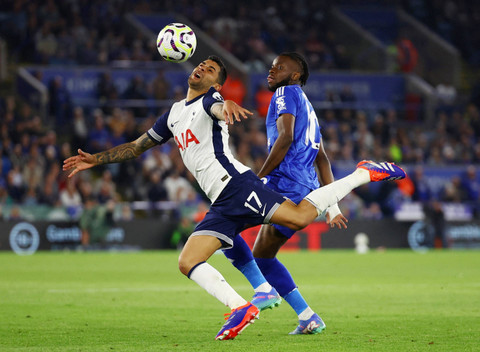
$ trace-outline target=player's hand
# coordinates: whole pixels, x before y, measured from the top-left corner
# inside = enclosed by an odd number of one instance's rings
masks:
[[[226,100],[223,105],[223,108],[222,113],[225,121],[227,125],[232,124],[236,121],[240,122],[242,116],[245,120],[246,119],[254,113],[242,107],[231,100]]]
[[[346,229],[347,227],[348,219],[342,214],[341,213],[337,215],[332,219],[330,219],[330,216],[328,212],[327,212],[326,216],[327,224],[329,224],[333,229],[336,225],[339,229],[342,229],[342,227]]]
[[[95,157],[91,154],[84,152],[80,149],[78,149],[78,155],[67,158],[65,161],[64,159],[63,168],[64,171],[73,170],[68,176],[69,178],[73,176],[78,172],[92,167],[96,165],[96,161]]]

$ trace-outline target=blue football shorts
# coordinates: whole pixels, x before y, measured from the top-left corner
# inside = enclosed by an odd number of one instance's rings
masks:
[[[231,248],[233,245],[233,238],[244,229],[261,224],[268,224],[273,214],[286,199],[284,196],[274,191],[263,183],[251,170],[233,177],[212,205],[205,217],[196,227],[191,236],[205,235],[214,236],[220,239],[224,248]]]
[[[296,204],[299,204],[308,194],[314,190],[308,187],[306,187],[294,181],[284,177],[281,178],[277,176],[268,175],[262,179],[268,187],[289,199]],[[275,228],[288,238],[291,238],[296,231],[284,226],[273,224],[274,229]]]

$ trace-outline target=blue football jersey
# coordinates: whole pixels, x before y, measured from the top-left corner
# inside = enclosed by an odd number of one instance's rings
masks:
[[[295,183],[311,189],[320,187],[314,165],[314,161],[318,153],[321,139],[321,133],[317,117],[313,108],[307,97],[299,85],[290,85],[278,88],[272,98],[270,104],[266,120],[266,124],[269,152],[278,138],[277,120],[281,114],[289,113],[295,116],[294,139],[283,161],[270,174],[272,179],[277,185],[279,189],[294,191]]]

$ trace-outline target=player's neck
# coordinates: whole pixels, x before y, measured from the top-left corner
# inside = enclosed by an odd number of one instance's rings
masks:
[[[208,92],[208,89],[198,90],[194,89],[190,87],[187,91],[186,102],[190,101],[198,97],[199,96],[204,94]]]

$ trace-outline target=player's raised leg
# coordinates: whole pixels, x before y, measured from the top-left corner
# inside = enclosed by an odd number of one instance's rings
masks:
[[[387,162],[382,162],[378,163],[371,161],[362,161],[357,166],[356,170],[352,173],[343,178],[315,190],[309,194],[296,206],[292,202],[284,201],[271,218],[271,222],[297,230],[301,229],[313,222],[315,218],[330,206],[336,204],[354,189],[364,184],[371,182],[397,180],[405,178],[406,174],[404,170],[395,164]]]
[[[258,317],[260,311],[253,305],[244,299],[229,285],[221,274],[216,269],[209,265],[206,261],[215,251],[221,248],[222,244],[218,238],[212,236],[202,235],[190,237],[184,247],[179,258],[179,268],[182,273],[194,281],[209,293],[232,310],[229,318],[215,338],[221,340],[235,338],[238,334]]]

